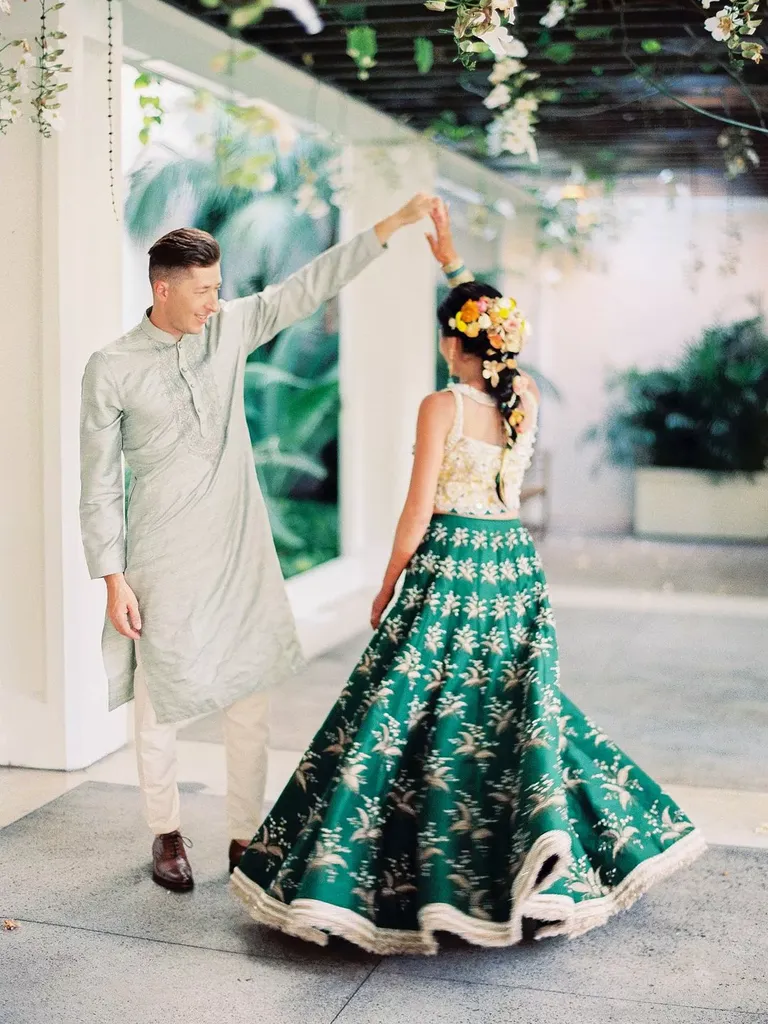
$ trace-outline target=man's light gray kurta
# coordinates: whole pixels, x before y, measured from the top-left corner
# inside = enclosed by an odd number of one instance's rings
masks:
[[[137,597],[142,619],[141,639],[136,643],[118,633],[107,618],[102,639],[111,709],[131,699],[137,652],[159,723],[171,723],[230,704],[256,690],[271,686],[293,673],[303,660],[254,465],[242,398],[246,355],[288,326],[315,311],[384,250],[373,230],[325,253],[283,283],[250,297],[224,302],[200,335],[184,335],[179,342],[144,318],[140,325],[90,357],[83,379],[81,433],[81,524],[89,572],[93,579],[122,571]],[[121,451],[132,473],[125,521]]]

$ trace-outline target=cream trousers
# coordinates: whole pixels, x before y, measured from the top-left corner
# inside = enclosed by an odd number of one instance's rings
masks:
[[[268,718],[269,699],[265,692],[257,692],[222,710],[224,728],[227,775],[227,824],[230,838],[250,841],[261,823],[267,770]],[[135,700],[135,739],[142,804],[150,831],[159,835],[181,829],[179,792],[177,782],[177,724],[158,724],[139,665],[134,676]]]

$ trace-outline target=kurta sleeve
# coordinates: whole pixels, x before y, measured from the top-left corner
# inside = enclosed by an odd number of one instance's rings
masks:
[[[385,249],[372,228],[347,242],[333,247],[279,284],[270,286],[260,293],[226,303],[228,308],[242,313],[246,348],[249,353],[270,340],[281,331],[315,312],[323,303],[333,297],[381,254]]]
[[[82,382],[80,434],[81,478],[80,516],[82,537],[89,573],[92,579],[123,572],[125,567],[124,486],[123,480],[121,423],[123,414],[114,380],[104,356],[96,351],[87,363]]]

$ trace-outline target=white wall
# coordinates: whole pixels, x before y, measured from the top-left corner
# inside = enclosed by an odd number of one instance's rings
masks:
[[[672,209],[664,197],[619,195],[616,202],[621,227],[618,241],[604,240],[597,249],[598,267],[590,271],[568,259],[560,264],[565,276],[558,285],[548,285],[538,267],[540,295],[535,322],[539,365],[559,386],[565,399],[560,407],[550,400],[544,408],[541,443],[552,451],[552,528],[561,532],[622,533],[631,530],[631,472],[602,465],[597,477],[590,474],[599,450],[581,440],[584,429],[599,420],[606,405],[604,382],[607,371],[632,365],[649,368],[671,362],[705,327],[718,320],[728,321],[755,313],[748,297],[758,295],[765,301],[768,287],[768,200],[748,199],[733,200],[732,215],[742,234],[738,273],[725,277],[718,271],[726,244],[726,200],[714,197],[679,197]],[[691,243],[699,248],[705,267],[693,276],[689,268],[696,255]]]
[[[104,585],[88,580],[78,524],[79,470],[78,435],[80,380],[88,355],[120,333],[120,227],[111,203],[108,160],[107,31],[102,0],[85,0],[51,13],[51,25],[67,33],[67,51],[73,68],[61,103],[66,130],[43,141],[26,118],[11,127],[0,146],[0,240],[9,255],[3,275],[6,323],[0,368],[2,515],[0,523],[0,763],[71,769],[89,764],[125,740],[126,712],[108,713],[99,642],[105,607]],[[32,5],[16,4],[2,27],[10,38],[33,37],[39,30],[39,14]],[[115,13],[115,62],[120,63],[120,10]],[[114,83],[114,102],[119,120],[120,82]],[[116,201],[119,209],[122,191],[118,179]]]

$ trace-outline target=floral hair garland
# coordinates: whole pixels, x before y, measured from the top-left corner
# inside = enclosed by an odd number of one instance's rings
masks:
[[[481,331],[485,331],[489,345],[483,364],[483,376],[494,389],[499,386],[501,373],[506,370],[514,371],[513,396],[507,404],[510,410],[503,409],[505,426],[509,434],[514,435],[525,417],[522,405],[522,397],[527,387],[527,379],[519,375],[516,357],[521,350],[530,332],[529,323],[522,315],[515,300],[511,298],[482,296],[475,300],[468,300],[454,317],[449,320],[449,326],[472,339],[477,338]]]

